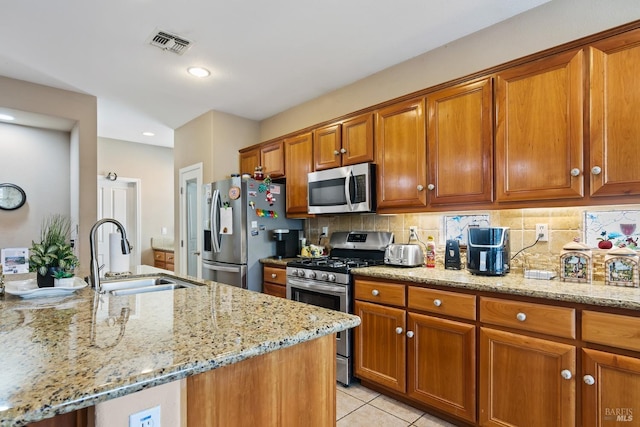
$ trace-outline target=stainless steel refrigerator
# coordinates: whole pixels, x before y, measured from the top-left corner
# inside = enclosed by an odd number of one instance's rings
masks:
[[[238,177],[233,177],[228,179],[204,185],[203,262],[203,278],[260,292],[262,288],[262,268],[258,260],[276,255],[276,242],[273,237],[273,229],[303,230],[303,220],[286,219],[285,185],[276,183],[267,185],[260,181]]]

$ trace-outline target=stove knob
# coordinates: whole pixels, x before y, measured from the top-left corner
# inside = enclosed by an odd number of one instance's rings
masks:
[[[328,276],[328,280],[332,282],[335,282],[336,280],[336,276],[333,274],[329,274]]]
[[[328,281],[328,274],[326,273],[322,273],[321,275],[321,279],[326,281],[327,279]]]
[[[305,275],[305,274],[304,270],[299,270],[298,269],[297,274],[300,277],[304,277]]]
[[[289,271],[290,275],[295,276],[297,275],[297,271],[296,269],[292,269]]]
[[[308,277],[312,279],[316,278],[316,273],[313,271],[311,271],[308,276]]]

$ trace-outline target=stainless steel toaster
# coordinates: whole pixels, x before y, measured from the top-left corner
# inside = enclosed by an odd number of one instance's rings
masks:
[[[424,263],[424,255],[421,247],[416,244],[389,244],[385,251],[384,262],[388,265],[408,267],[413,267],[422,266]]]

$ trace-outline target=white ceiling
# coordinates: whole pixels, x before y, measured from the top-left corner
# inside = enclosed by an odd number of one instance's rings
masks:
[[[93,95],[98,98],[98,136],[173,147],[173,129],[211,109],[257,120],[261,120],[294,106],[537,6],[550,0],[327,0],[322,1],[300,0],[188,0],[179,2],[166,0],[53,0],[4,1],[0,18],[0,75]],[[182,56],[151,46],[147,40],[156,29],[172,32],[194,42],[193,46]],[[186,68],[193,65],[206,67],[214,73],[210,78],[198,79],[186,74]],[[155,132],[155,137],[142,137],[142,131]]]

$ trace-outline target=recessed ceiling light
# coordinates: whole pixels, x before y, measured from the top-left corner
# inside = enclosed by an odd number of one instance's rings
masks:
[[[15,120],[15,117],[12,116],[7,114],[0,114],[0,120],[12,121]]]
[[[187,71],[188,71],[188,73],[194,76],[202,78],[207,77],[211,74],[210,71],[204,68],[200,67],[189,67]]]
[[[156,135],[152,132],[146,131],[141,134],[144,136],[146,136],[151,137]]]

